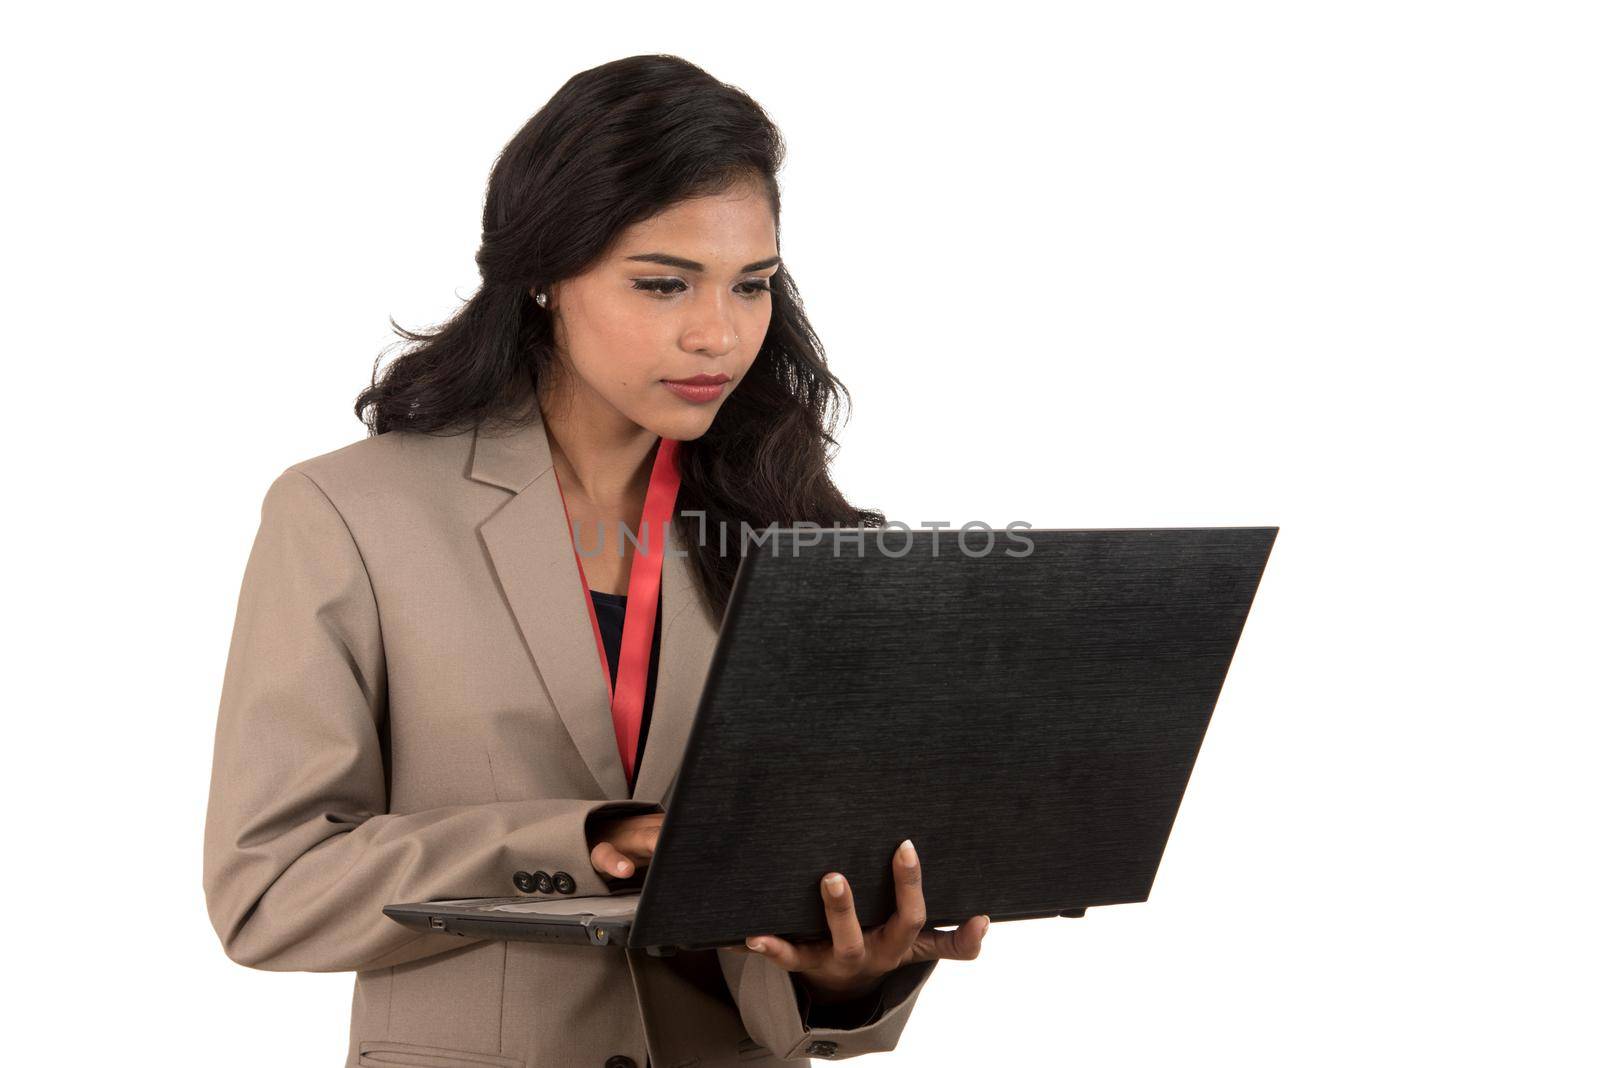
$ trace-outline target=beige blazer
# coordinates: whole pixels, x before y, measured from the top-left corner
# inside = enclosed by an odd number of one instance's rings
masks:
[[[253,969],[355,972],[347,1067],[393,1065],[481,1068],[645,1068],[715,1068],[777,1060],[801,1063],[892,1049],[936,961],[906,966],[892,976],[877,1020],[852,1030],[807,1027],[805,997],[787,972],[758,954],[721,948],[657,959],[635,950],[462,938],[407,929],[380,911],[388,903],[490,896],[540,896],[526,873],[570,874],[579,896],[611,893],[616,885],[589,865],[585,821],[592,814],[655,811],[679,764],[717,634],[717,622],[686,557],[668,552],[664,562],[657,686],[643,761],[631,802],[609,712],[609,701],[543,423],[536,419],[513,433],[466,432],[444,437],[392,431],[292,465],[268,487],[242,585],[220,701],[204,841],[203,883],[210,919],[228,957]]]

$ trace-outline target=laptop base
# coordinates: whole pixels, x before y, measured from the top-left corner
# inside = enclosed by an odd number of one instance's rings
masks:
[[[601,946],[626,946],[639,895],[638,891],[613,895],[542,900],[522,897],[462,899],[388,905],[383,908],[385,915],[411,928],[461,937]],[[647,947],[650,956],[672,955],[674,947]]]

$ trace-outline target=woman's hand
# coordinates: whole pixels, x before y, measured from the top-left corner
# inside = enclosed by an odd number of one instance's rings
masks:
[[[613,878],[626,878],[648,865],[653,855],[665,813],[657,812],[596,822],[589,834],[591,864],[598,873]]]
[[[953,931],[923,930],[926,919],[919,862],[909,838],[898,849],[891,864],[896,894],[896,911],[886,922],[863,935],[847,881],[841,873],[829,873],[822,881],[821,889],[832,942],[796,944],[771,935],[753,936],[745,941],[749,949],[761,953],[785,969],[799,974],[817,1002],[848,1001],[873,990],[885,975],[906,964],[933,959],[976,959],[989,924],[988,916],[973,916]]]

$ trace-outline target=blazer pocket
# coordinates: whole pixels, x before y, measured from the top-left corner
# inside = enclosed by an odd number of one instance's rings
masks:
[[[524,1060],[493,1054],[382,1040],[360,1042],[357,1063],[364,1068],[392,1068],[396,1066],[411,1066],[415,1068],[524,1068]]]

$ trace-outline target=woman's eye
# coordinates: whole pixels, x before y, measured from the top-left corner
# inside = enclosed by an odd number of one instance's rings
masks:
[[[741,284],[741,289],[745,286],[752,287],[748,290],[745,290],[745,295],[753,297],[758,296],[762,293],[767,293],[771,292],[771,285],[765,280],[754,280],[749,282]]]
[[[667,294],[675,293],[686,287],[679,279],[633,279],[633,285],[635,289]]]

